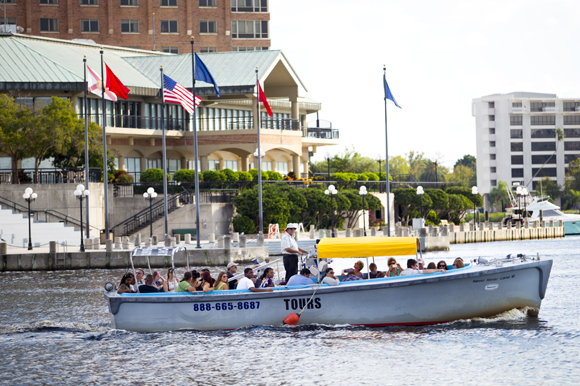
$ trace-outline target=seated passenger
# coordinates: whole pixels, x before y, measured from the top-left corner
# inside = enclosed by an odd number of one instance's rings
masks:
[[[437,268],[434,262],[430,262],[427,267],[427,269],[435,269]]]
[[[371,263],[369,266],[369,271],[370,269],[369,275],[371,279],[372,279],[376,278],[378,273],[377,269],[377,265],[375,263]]]
[[[437,263],[437,268],[440,269],[447,269],[447,264],[446,262],[442,260]]]
[[[196,282],[193,278],[192,272],[185,272],[183,278],[178,285],[176,289],[176,292],[188,292],[192,293],[196,292],[196,290],[195,286]]]
[[[328,284],[332,286],[335,286],[339,284],[340,280],[335,276],[334,271],[331,267],[326,269],[326,274],[321,283],[324,284]]]
[[[274,273],[273,269],[269,267],[265,269],[263,273],[256,281],[258,288],[262,288],[275,287],[275,285],[273,281]]]
[[[453,267],[454,269],[461,268],[465,267],[463,260],[461,258],[456,258],[453,264]]]
[[[132,287],[132,283],[134,278],[133,274],[129,273],[126,273],[122,278],[120,284],[120,285],[117,291],[118,294],[125,293],[133,293],[135,292]]]
[[[388,259],[388,263],[389,269],[386,274],[387,277],[395,277],[400,275],[402,271],[402,269],[398,263],[397,262],[395,258],[391,257]]]
[[[344,275],[348,273],[349,272],[353,272],[355,276],[359,277],[359,278],[363,279],[362,269],[364,268],[364,264],[362,261],[358,261],[354,264],[354,268],[352,268],[346,269],[342,271],[342,275]]]
[[[206,273],[210,274],[209,278],[211,279],[211,286],[213,286],[215,281],[211,276],[210,272],[209,273],[209,269],[205,268],[203,270],[202,268],[201,274],[202,280],[203,278],[203,276],[204,272],[208,272]]]
[[[173,268],[169,268],[167,272],[167,279],[163,283],[164,292],[176,292],[176,289],[178,285],[178,283],[174,275],[174,270]]]
[[[378,278],[382,278],[386,277],[386,274],[383,272],[378,272],[377,277]]]
[[[226,272],[224,271],[223,271],[218,274],[213,287],[214,290],[229,290],[228,276]]]
[[[348,271],[347,274],[346,278],[342,281],[345,282],[352,281],[363,280],[363,279],[355,274],[354,271]]]
[[[165,292],[164,289],[164,280],[161,276],[159,271],[155,272],[152,285],[160,291],[158,292]]]
[[[202,270],[202,281],[200,287],[201,287],[201,291],[206,292],[212,291],[214,289],[213,288],[212,284],[213,280],[209,272],[209,270]]]
[[[285,285],[287,286],[291,286],[312,285],[313,281],[309,278],[311,273],[309,269],[307,268],[303,268],[300,272],[299,274],[294,275],[289,279],[287,284]]]
[[[149,274],[145,276],[145,283],[146,284],[139,286],[139,292],[142,293],[157,293],[160,291],[154,286],[153,285],[153,275]]]
[[[252,292],[269,292],[274,291],[270,288],[255,288],[255,285],[252,279],[254,275],[253,270],[252,268],[247,268],[243,271],[245,276],[241,279],[240,279],[237,285],[236,289],[240,290],[243,289],[248,289]]]
[[[192,270],[191,273],[193,282],[192,286],[193,285],[197,291],[201,290],[200,283],[198,280],[201,276],[201,274],[195,270]]]
[[[408,268],[401,272],[401,276],[405,276],[421,274],[426,274],[436,272],[440,272],[445,273],[445,269],[430,269],[422,270],[418,269],[418,265],[416,260],[414,259],[409,259],[407,262],[407,266]]]

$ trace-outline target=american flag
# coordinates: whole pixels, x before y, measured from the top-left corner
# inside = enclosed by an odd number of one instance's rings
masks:
[[[181,104],[185,110],[191,114],[193,114],[193,94],[185,88],[166,75],[164,73],[163,78],[163,85],[164,101],[170,103]],[[198,106],[202,99],[195,95],[195,105]]]

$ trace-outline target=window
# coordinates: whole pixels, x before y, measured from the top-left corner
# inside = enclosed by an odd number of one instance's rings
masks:
[[[39,0],[39,3],[42,4],[58,4],[58,0]]]
[[[489,144],[490,147],[496,147],[496,142],[494,141],[490,141]]]
[[[268,0],[231,0],[231,12],[268,12]],[[204,0],[200,0],[200,7],[202,2]]]
[[[201,47],[200,49],[200,53],[208,53],[217,52],[217,47]]]
[[[125,19],[121,20],[121,32],[124,33],[138,33],[139,31],[139,20],[135,19],[134,20],[130,19]]]
[[[199,0],[199,6],[202,7],[216,7],[216,0]]]
[[[165,7],[177,7],[177,0],[160,0],[160,6]]]
[[[167,159],[167,164],[168,174],[172,176],[177,171],[181,169],[181,160],[179,159]]]
[[[512,178],[522,177],[524,176],[523,169],[517,168],[519,169],[511,169]]]
[[[142,128],[141,102],[127,101],[119,101],[114,103],[114,127],[135,128]]]
[[[580,125],[580,116],[578,115],[573,116],[565,115],[564,116],[564,125]]]
[[[233,171],[238,171],[238,162],[234,160],[235,161],[227,160],[229,161],[225,161],[225,168],[229,169]]]
[[[579,158],[580,158],[580,155],[578,154],[568,154],[566,155],[565,156],[565,163],[569,163],[574,161]]]
[[[497,186],[497,180],[491,180],[491,186]]]
[[[80,5],[98,5],[98,0],[80,0]]]
[[[490,167],[490,172],[492,173],[496,173],[496,167]]]
[[[491,135],[495,134],[495,128],[490,128],[489,130],[489,134]]]
[[[555,118],[554,114],[549,116],[531,116],[531,125],[555,125]]]
[[[511,158],[511,164],[514,165],[523,165],[523,155],[512,155]]]
[[[200,23],[200,33],[216,33],[217,29],[216,26],[217,22],[215,21],[201,20]]]
[[[552,155],[533,155],[532,154],[531,159],[532,164],[538,164],[542,165],[545,163],[552,164],[556,164],[556,157]]]
[[[490,160],[496,160],[496,154],[490,154]]]
[[[128,174],[133,175],[134,179],[134,181],[139,181],[140,177],[141,167],[141,158],[136,158],[126,157],[125,160],[125,170],[126,170]]]
[[[522,102],[512,102],[512,108],[521,108],[522,106]]]
[[[58,32],[59,30],[58,19],[54,18],[40,18],[40,31],[43,32]]]
[[[523,120],[523,116],[519,115],[511,115],[510,118],[510,126],[522,126]]]
[[[557,175],[557,169],[555,168],[532,168],[532,175],[536,177],[556,177]]]
[[[492,115],[487,116],[489,117],[489,121],[495,121],[495,117],[496,116]]]
[[[16,4],[16,0],[5,0],[4,2],[3,0],[3,4],[5,2],[7,4]],[[0,19],[2,19],[0,24],[3,24],[3,18]],[[9,21],[7,24],[10,25]]]
[[[555,102],[531,102],[530,104],[530,108],[531,112],[540,112],[545,111],[544,108],[549,107],[554,108],[555,106]]]
[[[494,102],[488,102],[488,108],[494,108]]]
[[[569,151],[580,151],[580,142],[565,142],[564,145],[564,150]]]
[[[563,111],[577,111],[577,108],[580,107],[580,102],[563,102]]]
[[[522,138],[523,136],[523,130],[521,129],[510,129],[510,138]]]
[[[242,21],[232,20],[232,24],[231,28],[232,38],[251,39],[268,38],[268,21]]]
[[[266,47],[233,47],[232,50],[234,52],[253,51],[267,50],[270,48]]]
[[[288,162],[276,162],[276,171],[281,174],[283,175],[288,174]]]
[[[272,163],[269,161],[262,161],[262,171],[271,171],[272,169]]]
[[[532,151],[554,151],[556,150],[556,146],[555,142],[532,142]]]
[[[531,132],[531,138],[555,138],[555,129],[532,129]]]
[[[120,5],[123,6],[138,6],[138,0],[120,0]]]
[[[580,138],[580,129],[564,129],[565,137],[568,138]]]
[[[512,152],[516,152],[523,151],[523,142],[511,142],[510,147],[510,148]]]
[[[160,159],[147,159],[146,165],[147,163],[147,169],[155,168],[160,169],[162,169],[162,160]]]
[[[160,29],[161,33],[178,33],[178,25],[177,20],[161,20],[161,27]]]
[[[220,164],[219,160],[208,160],[208,169],[211,170],[219,170],[220,166]]]
[[[17,18],[13,17],[7,17],[6,19],[7,25],[17,25]],[[0,17],[0,25],[4,25],[4,18],[2,17]],[[7,1],[7,4],[11,3],[11,1]]]
[[[99,20],[97,19],[81,19],[81,32],[99,32]]]
[[[162,47],[162,52],[167,53],[178,54],[178,47]]]

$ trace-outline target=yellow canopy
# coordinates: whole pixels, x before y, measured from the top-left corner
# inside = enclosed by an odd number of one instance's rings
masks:
[[[353,238],[323,238],[318,245],[318,259],[331,258],[347,258],[385,256],[394,255],[400,256],[409,255],[415,255],[417,248],[417,238],[413,237],[357,237]]]

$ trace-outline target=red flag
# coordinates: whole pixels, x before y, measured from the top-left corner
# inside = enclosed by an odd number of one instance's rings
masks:
[[[116,96],[126,100],[128,97],[128,93],[131,91],[126,87],[123,84],[105,63],[106,71],[106,81],[105,88],[112,92],[117,95]]]
[[[264,93],[258,80],[259,92],[259,96],[258,100],[259,102],[263,102],[263,104],[267,111],[269,116],[271,117],[272,115],[272,111]]]

